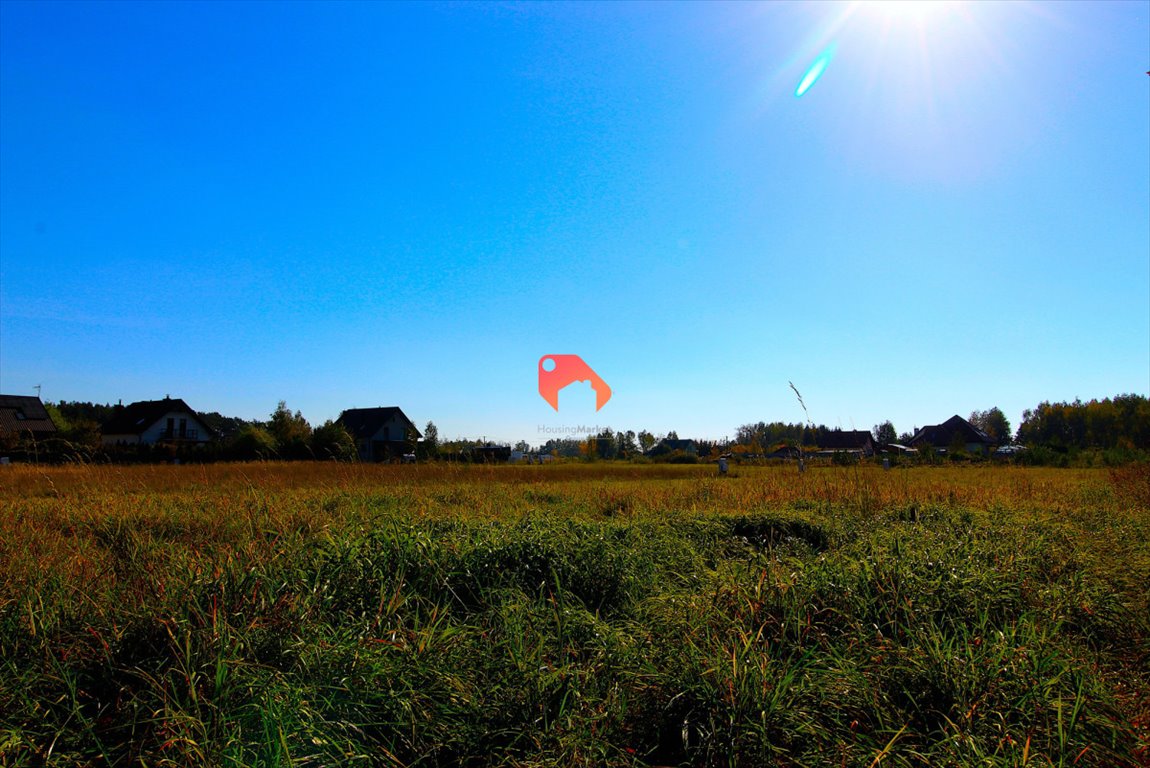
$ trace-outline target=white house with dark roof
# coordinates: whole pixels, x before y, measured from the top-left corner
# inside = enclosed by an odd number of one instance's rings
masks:
[[[140,401],[117,409],[110,420],[101,428],[103,445],[172,443],[179,444],[202,444],[210,441],[214,435],[201,416],[182,400],[166,397],[162,400]]]

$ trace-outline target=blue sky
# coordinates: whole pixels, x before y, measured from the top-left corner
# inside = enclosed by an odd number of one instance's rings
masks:
[[[173,395],[201,410],[264,419],[281,399],[317,424],[352,406],[400,405],[418,425],[433,419],[442,435],[542,442],[551,430],[590,425],[718,438],[745,422],[803,419],[788,380],[800,388],[814,423],[860,429],[890,418],[900,431],[998,405],[1016,427],[1023,410],[1040,402],[1150,392],[1150,6],[1150,2],[433,4],[365,3],[5,3],[0,3],[0,391],[53,400],[129,401]],[[537,394],[536,365],[542,355],[578,353],[610,384],[614,397],[597,413],[589,384],[563,389],[558,414]],[[836,54],[820,80],[800,99],[793,94],[807,67],[832,43]]]

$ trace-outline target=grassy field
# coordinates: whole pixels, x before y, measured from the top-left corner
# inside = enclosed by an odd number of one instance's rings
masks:
[[[185,766],[368,765],[401,766],[1133,766],[1150,764],[1150,472],[1145,465],[1112,471],[962,466],[883,470],[875,467],[741,468],[721,479],[712,468],[593,464],[534,467],[376,466],[307,463],[196,466],[0,468],[0,766]]]

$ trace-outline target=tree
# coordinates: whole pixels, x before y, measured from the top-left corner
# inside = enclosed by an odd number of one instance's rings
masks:
[[[53,415],[59,414],[71,422],[83,420],[93,421],[98,425],[106,424],[116,412],[117,406],[76,401],[61,401],[55,404],[55,413],[50,410]],[[46,409],[49,404],[45,403]]]
[[[60,437],[67,441],[74,449],[79,448],[95,449],[100,447],[102,440],[100,425],[94,420],[86,418],[77,418],[72,420],[69,428],[61,433]]]
[[[310,458],[311,454],[309,449],[312,435],[312,429],[307,421],[298,410],[293,415],[287,407],[285,401],[280,400],[276,409],[271,415],[268,430],[274,439],[281,458],[290,459]]]
[[[589,436],[580,443],[580,452],[583,458],[587,461],[593,462],[597,460],[598,456],[598,441],[594,436]]]
[[[968,454],[961,432],[955,431],[947,448],[947,456],[953,460],[957,460],[967,458]]]
[[[643,453],[648,453],[657,442],[655,436],[650,432],[646,430],[641,430],[637,437],[640,448]]]
[[[210,428],[222,440],[227,441],[251,423],[241,418],[225,416],[217,412],[201,412],[200,415],[204,424]]]
[[[872,430],[876,444],[888,444],[897,442],[898,436],[894,426],[889,419],[880,424],[874,426]]]
[[[635,454],[638,449],[638,445],[636,441],[636,434],[632,429],[625,432],[621,431],[616,434],[617,444],[617,449],[616,454],[618,458],[629,458]]]
[[[67,417],[65,417],[59,408],[54,404],[50,402],[44,402],[43,405],[58,432],[64,432],[71,428],[71,424]]]
[[[1145,450],[1150,447],[1150,399],[1138,394],[1127,394],[1099,400],[1052,403],[1043,401],[1034,409],[1024,410],[1022,422],[1018,430],[1018,440],[1031,446],[1044,445],[1060,449],[1100,448],[1105,449],[1124,447]]]
[[[980,429],[988,435],[997,443],[1005,443],[1010,441],[1011,435],[1011,425],[1001,410],[995,406],[985,411],[975,411],[971,413],[969,420],[972,425]]]
[[[255,425],[248,425],[240,430],[231,440],[226,451],[231,458],[238,460],[264,460],[272,458],[276,455],[276,439],[265,429]]]
[[[351,435],[341,423],[329,420],[314,430],[311,437],[311,451],[314,458],[346,461],[352,461],[358,458],[355,442]]]
[[[577,457],[583,454],[583,442],[568,438],[561,439],[554,438],[547,441],[541,449],[541,453],[558,457]]]
[[[618,446],[615,433],[612,429],[608,427],[603,430],[593,438],[595,458],[604,459],[613,459],[617,457]]]
[[[423,431],[422,452],[426,458],[436,458],[439,453],[439,438],[437,426],[433,422],[429,420],[426,424]]]

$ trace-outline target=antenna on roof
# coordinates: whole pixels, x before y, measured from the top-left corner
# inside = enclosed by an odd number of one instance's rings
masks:
[[[41,394],[42,384],[38,384],[33,387],[37,392],[37,397],[39,398]]]

